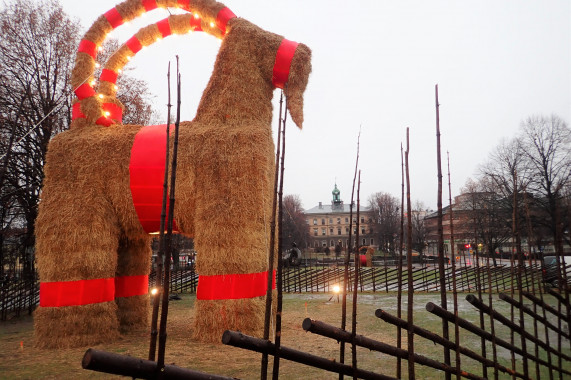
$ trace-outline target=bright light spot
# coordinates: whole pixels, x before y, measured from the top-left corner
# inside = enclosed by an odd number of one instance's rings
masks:
[[[101,100],[102,98],[103,100],[104,96],[103,94],[99,94],[98,96]]]
[[[116,92],[118,90],[118,86],[117,85],[113,85],[115,86],[113,87]]]
[[[121,74],[123,72],[121,71],[123,70],[119,69],[117,70],[118,74]]]
[[[158,37],[156,38],[156,42],[158,42],[162,40],[160,39],[162,38]]]
[[[131,60],[131,56],[127,56],[127,60],[130,61]]]
[[[96,61],[95,66],[96,68],[100,68],[100,64],[97,62]]]
[[[108,111],[107,111],[103,114],[107,117],[111,116],[110,115],[110,112]]]
[[[93,78],[90,82],[90,85],[93,86],[96,84],[95,78],[94,80]]]
[[[102,46],[98,46],[97,50],[100,51],[104,50],[103,49]]]
[[[194,16],[195,19],[199,19],[200,17],[198,13],[195,13]]]
[[[152,288],[151,291],[151,295],[153,295],[153,296],[157,294],[158,293],[158,289],[156,288]]]
[[[210,27],[214,27],[215,26],[214,22],[210,22]]]
[[[336,284],[337,285],[333,285],[333,292],[337,294],[340,292],[340,286]]]

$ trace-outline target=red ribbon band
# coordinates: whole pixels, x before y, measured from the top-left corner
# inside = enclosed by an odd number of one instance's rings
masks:
[[[236,15],[227,7],[225,7],[218,12],[216,20],[216,24],[218,28],[222,32],[223,36],[226,32],[226,27],[229,20],[236,17]]]
[[[172,34],[171,29],[168,20],[168,18],[166,18],[156,23],[157,26],[163,38],[167,37],[168,36]]]
[[[275,87],[283,89],[285,85],[288,80],[291,64],[295,51],[298,45],[297,42],[286,40],[288,39],[283,39],[277,51],[273,70],[272,81]]]
[[[74,91],[78,99],[81,100],[95,95],[95,90],[87,83],[85,83],[81,85]]]
[[[142,49],[142,45],[136,36],[134,36],[127,40],[126,43],[127,47],[135,54],[141,50]]]
[[[107,127],[113,124],[122,124],[122,111],[121,107],[113,103],[102,103],[102,109],[105,113],[109,112],[109,115],[101,116],[98,120],[97,118],[96,124],[105,126]]]
[[[135,137],[131,152],[131,156],[129,165],[130,179],[130,187],[133,203],[140,222],[145,232],[150,233],[160,232],[160,218],[162,207],[163,188],[166,153],[166,124],[160,125],[148,126],[141,128]],[[172,226],[176,230],[176,223]]]
[[[86,118],[86,117],[81,110],[81,107],[80,102],[77,102],[73,104],[72,109],[72,120],[74,120],[80,118]]]
[[[104,14],[104,16],[107,20],[113,29],[114,29],[123,24],[123,19],[121,15],[116,8],[112,8]]]
[[[91,56],[94,60],[96,58],[96,54],[97,48],[95,43],[89,40],[83,39],[82,39],[80,43],[78,48],[78,52],[82,52],[87,54]]]
[[[148,294],[148,275],[140,275],[136,276],[127,276],[86,280],[53,282],[40,282],[40,307],[53,307],[76,306],[98,303],[109,302],[119,297],[128,297]]]
[[[157,8],[157,5],[156,0],[142,0],[141,2],[146,12],[150,11]]]
[[[118,76],[118,75],[115,71],[107,69],[103,69],[100,76],[100,81],[107,81],[112,83],[116,83]]]
[[[266,295],[267,289],[268,271],[263,272],[244,274],[231,274],[223,275],[199,276],[199,280],[197,290],[197,299],[202,300],[240,299],[258,297]],[[275,269],[273,272],[272,289],[275,289]]]

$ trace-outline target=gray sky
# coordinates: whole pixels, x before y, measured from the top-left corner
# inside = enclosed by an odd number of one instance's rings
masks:
[[[224,2],[237,16],[245,18],[268,30],[308,45],[313,51],[313,70],[306,93],[304,127],[300,132],[291,121],[288,126],[284,193],[299,195],[305,208],[332,201],[331,192],[336,181],[345,202],[350,202],[358,135],[361,128],[360,160],[362,204],[374,193],[382,190],[400,198],[401,186],[400,145],[405,143],[406,127],[410,128],[410,164],[411,198],[435,209],[437,197],[435,113],[434,85],[439,84],[440,119],[445,206],[448,202],[446,170],[446,151],[450,152],[452,195],[458,195],[461,188],[501,139],[514,137],[523,118],[535,114],[557,114],[569,124],[571,120],[571,3],[567,0],[471,0],[391,1],[379,0],[343,2],[335,0],[229,0]],[[139,53],[131,62],[131,74],[149,82],[159,109],[166,115],[166,70],[168,61],[180,56],[183,91],[182,120],[191,120],[212,70],[220,42],[203,32],[189,35],[170,37]],[[113,0],[60,0],[67,13],[79,18],[86,31],[97,17],[120,2]],[[165,10],[155,10],[132,24],[119,27],[112,36],[123,42],[143,26],[169,16]],[[276,89],[273,129],[277,129],[277,100],[280,94]]]

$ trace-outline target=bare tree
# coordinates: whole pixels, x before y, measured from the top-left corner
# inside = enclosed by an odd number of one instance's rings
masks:
[[[0,9],[0,28],[2,35],[0,39],[0,193],[1,221],[0,256],[4,257],[4,238],[9,235],[13,246],[15,241],[28,273],[32,273],[35,225],[43,175],[43,167],[49,142],[52,137],[70,127],[71,121],[71,107],[74,96],[69,81],[80,37],[80,24],[66,14],[57,0],[46,0],[34,1],[14,0]],[[150,93],[145,82],[122,75],[118,84],[120,88],[118,97],[126,106],[124,121],[128,123],[145,124],[154,120]],[[106,58],[104,54],[99,57],[100,62]],[[111,51],[113,47],[112,41],[109,45]]]
[[[421,254],[423,254],[426,244],[427,232],[424,223],[424,218],[427,213],[427,208],[422,201],[416,201],[414,204],[411,217],[412,229],[412,248],[417,251]]]
[[[561,253],[563,249],[560,245],[563,238],[563,231],[569,228],[568,220],[562,212],[563,200],[565,189],[571,182],[571,130],[565,121],[553,114],[549,117],[541,116],[530,116],[521,123],[521,135],[520,139],[524,155],[531,172],[528,177],[529,183],[528,187],[535,195],[535,200],[538,207],[544,210],[547,218],[546,223],[551,231],[556,249]]]
[[[299,248],[306,248],[309,237],[309,232],[301,201],[299,195],[286,195],[282,201],[283,212],[282,229],[282,250],[284,251],[292,247],[294,242]]]
[[[379,249],[385,252],[395,253],[397,238],[399,232],[400,220],[400,203],[399,199],[387,193],[381,192],[377,192],[369,197],[369,204],[373,213],[373,221],[376,225],[375,231],[378,231]]]
[[[43,175],[43,166],[49,140],[57,133],[69,127],[71,98],[69,86],[69,74],[72,68],[78,41],[79,24],[67,16],[57,1],[28,2],[21,0],[15,0],[0,11],[0,28],[2,35],[0,42],[0,112],[1,118],[0,133],[2,137],[2,207],[9,205],[15,211],[2,214],[17,214],[11,221],[10,229],[17,228],[25,232],[21,240],[21,253],[28,270],[34,261],[27,254],[34,245],[34,226]]]

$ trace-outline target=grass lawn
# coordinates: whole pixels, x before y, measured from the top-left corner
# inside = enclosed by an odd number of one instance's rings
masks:
[[[28,316],[0,323],[0,379],[107,379],[118,378],[106,374],[83,370],[80,363],[87,347],[61,350],[41,350],[34,347],[33,320]],[[168,334],[165,363],[186,368],[243,379],[259,379],[261,354],[219,344],[194,343],[189,339],[191,322],[196,317],[192,308],[195,299],[195,295],[181,294],[182,300],[171,302],[169,309]],[[303,319],[308,317],[339,326],[341,322],[341,303],[326,293],[284,294],[282,345],[323,357],[338,360],[339,345],[336,341],[305,332],[301,326]],[[396,345],[396,328],[374,316],[374,312],[378,307],[396,316],[396,293],[360,293],[358,301],[357,333],[388,344]],[[119,341],[92,347],[98,349],[143,358],[148,356],[149,334],[146,330],[123,335]],[[424,309],[427,302],[439,303],[440,297],[439,293],[417,293],[415,297],[414,312],[415,324],[437,333],[441,332],[441,320]],[[395,375],[396,359],[389,355],[358,348],[358,367],[391,376]],[[281,359],[280,364],[280,379],[337,379],[338,375]],[[415,352],[442,362],[442,348],[420,337],[416,337],[414,342]],[[459,294],[459,316],[478,324],[478,311],[465,301],[465,294]],[[467,331],[460,330],[461,345],[480,353],[481,340]],[[445,373],[416,364],[416,376],[420,379],[443,379]],[[462,368],[466,371],[482,375],[481,365],[462,355]],[[498,361],[507,367],[511,367],[511,354],[498,346]],[[509,318],[510,312],[509,305],[494,296],[494,307]],[[509,341],[509,331],[496,323],[496,336]],[[351,294],[348,298],[347,327],[351,327]],[[563,352],[571,356],[570,341],[563,340]],[[351,363],[351,348],[347,345],[345,363]],[[406,319],[406,294],[403,294],[403,319]],[[516,356],[517,370],[522,371],[522,359]],[[531,319],[526,319],[527,329],[533,334]],[[554,335],[549,335],[552,347],[558,346]],[[402,376],[407,377],[406,361],[403,361]],[[548,372],[543,367],[541,378],[548,378]],[[571,362],[564,362],[564,367],[571,371]],[[403,332],[403,348],[406,348],[406,332]],[[534,367],[530,365],[530,376],[535,377]],[[450,293],[448,310],[452,310],[452,298]],[[528,351],[533,353],[533,347],[528,341]],[[520,345],[519,336],[516,335],[516,346]],[[491,354],[491,343],[487,343],[487,349]],[[500,373],[500,378],[509,378],[504,374]],[[451,335],[454,331],[454,326],[450,325]],[[539,330],[543,340],[544,332]],[[273,365],[270,358],[270,372]],[[488,327],[489,318],[485,318]]]

